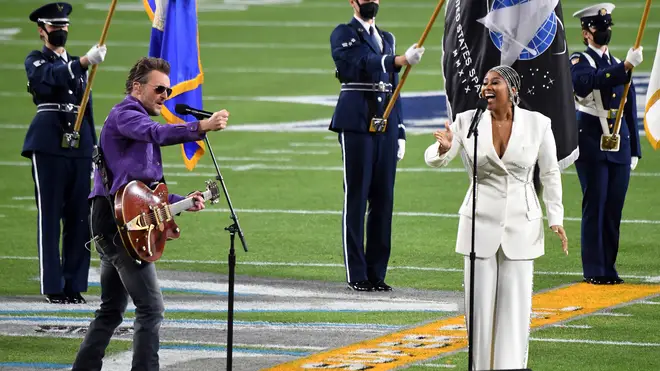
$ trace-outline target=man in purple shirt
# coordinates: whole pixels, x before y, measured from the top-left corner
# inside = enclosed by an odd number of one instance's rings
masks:
[[[138,180],[148,185],[164,182],[160,146],[171,145],[204,139],[206,132],[222,130],[226,127],[229,114],[226,110],[215,112],[210,119],[174,125],[162,125],[152,120],[150,116],[159,116],[164,102],[171,93],[168,62],[161,58],[141,58],[130,71],[126,84],[126,97],[110,111],[100,135],[99,146],[102,150],[109,183],[107,192],[97,167],[95,173],[93,189],[89,197],[91,205],[90,228],[98,251],[101,257],[101,303],[81,345],[72,370],[100,370],[105,350],[115,329],[121,322],[130,297],[137,308],[134,329],[132,370],[159,370],[159,330],[163,317],[164,306],[154,264],[136,261],[130,257],[123,246],[113,217],[111,203],[117,190],[132,180]],[[204,209],[204,200],[198,192],[192,196],[198,201],[189,211],[198,211]],[[170,194],[170,203],[183,199],[180,195]]]

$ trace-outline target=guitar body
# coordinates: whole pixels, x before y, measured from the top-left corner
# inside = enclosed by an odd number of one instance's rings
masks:
[[[180,236],[180,230],[170,212],[168,205],[168,190],[166,184],[162,183],[158,184],[156,188],[152,190],[142,182],[134,180],[119,189],[115,196],[115,215],[118,223],[122,241],[127,251],[132,258],[146,262],[153,262],[159,259],[163,254],[167,240],[176,239]]]

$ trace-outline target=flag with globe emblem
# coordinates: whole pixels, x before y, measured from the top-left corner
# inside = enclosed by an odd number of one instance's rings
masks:
[[[490,68],[502,64],[512,66],[521,75],[520,107],[541,113],[551,118],[560,168],[565,169],[578,158],[578,136],[574,104],[569,58],[560,0],[454,0],[449,2],[446,8],[442,64],[450,117],[454,119],[458,113],[475,108],[483,78]]]

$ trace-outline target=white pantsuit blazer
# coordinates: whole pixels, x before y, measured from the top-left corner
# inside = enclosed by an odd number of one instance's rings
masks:
[[[537,161],[540,169],[540,179],[543,186],[543,198],[548,216],[548,225],[563,225],[562,184],[556,153],[556,148],[550,119],[539,113],[515,107],[512,130],[507,149],[500,160],[493,144],[491,112],[486,109],[478,125],[477,172],[477,190],[475,252],[478,258],[492,257],[501,246],[506,257],[512,260],[527,260],[536,258],[544,254],[543,213],[533,183],[534,166]],[[431,167],[445,167],[459,152],[472,182],[474,138],[466,139],[474,109],[457,115],[456,120],[451,126],[453,137],[451,150],[439,157],[437,142],[427,148],[424,161]],[[455,251],[468,256],[471,249],[472,199],[472,184],[459,210],[460,216]]]

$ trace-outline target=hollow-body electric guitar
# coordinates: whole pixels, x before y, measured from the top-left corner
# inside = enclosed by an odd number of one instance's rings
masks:
[[[131,257],[137,260],[145,262],[154,262],[162,256],[167,240],[176,239],[180,236],[180,230],[174,220],[174,216],[194,206],[195,200],[191,196],[172,204],[168,202],[168,189],[166,183],[160,183],[152,190],[142,182],[134,180],[119,189],[115,197],[114,210],[123,244]],[[202,192],[203,199],[212,203],[218,203],[219,191],[216,182],[208,181],[206,191]]]

